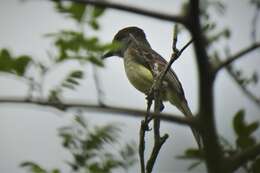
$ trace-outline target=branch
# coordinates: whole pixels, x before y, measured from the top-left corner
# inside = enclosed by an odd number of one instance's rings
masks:
[[[250,46],[238,52],[232,56],[228,58],[227,59],[227,60],[223,62],[217,67],[216,68],[214,71],[215,74],[221,69],[228,66],[229,65],[235,61],[241,58],[245,55],[257,49],[258,48],[260,48],[260,43],[255,43]]]
[[[230,158],[227,166],[228,166],[231,172],[235,171],[238,168],[247,162],[247,161],[255,159],[256,157],[260,155],[260,143],[258,144],[257,144],[251,147],[244,150]]]
[[[176,49],[172,55],[171,58],[166,67],[162,73],[162,75],[160,81],[161,82],[162,82],[164,77],[169,70],[172,64],[180,57],[183,52],[193,41],[193,39],[190,40],[190,41],[186,43],[180,51],[177,50],[176,47],[173,49]]]
[[[235,73],[234,73],[230,67],[231,66],[227,66],[226,69],[228,73],[233,79],[237,84],[245,95],[251,100],[260,108],[260,99],[258,98],[249,90],[243,85],[241,85],[241,83],[239,79],[239,77],[238,79]]]
[[[162,20],[180,23],[183,24],[185,24],[185,17],[174,15],[162,13],[155,11],[150,10],[136,7],[132,6],[125,5],[117,3],[107,1],[93,0],[57,0],[60,1],[69,1],[84,4],[93,5],[93,6],[109,8],[123,11],[132,13],[146,16]]]
[[[213,88],[214,84],[214,77],[211,73],[212,71],[212,67],[209,61],[208,55],[206,51],[206,46],[205,37],[201,26],[200,15],[200,2],[202,1],[196,0],[189,0],[189,10],[188,23],[187,27],[189,30],[194,40],[194,47],[198,69],[199,82],[199,110],[198,119],[200,126],[200,130],[203,142],[205,157],[206,164],[208,172],[212,173],[216,173],[223,172],[222,165],[222,161],[223,155],[221,147],[219,143],[216,129],[214,111],[214,92]]]
[[[67,109],[74,108],[80,108],[98,112],[110,113],[122,115],[122,114],[127,115],[133,117],[142,118],[146,116],[147,112],[143,110],[133,109],[129,108],[125,108],[113,106],[105,106],[93,104],[83,104],[75,102],[67,103],[53,103],[46,101],[36,101],[28,100],[21,98],[0,98],[0,104],[10,104],[8,103],[15,104],[27,104],[43,106],[50,107],[63,111],[66,111]],[[196,122],[192,119],[191,118],[183,117],[176,115],[171,114],[161,113],[159,117],[163,121],[175,123],[188,126],[195,127],[197,126]],[[151,117],[153,118],[154,117],[158,115],[154,113],[153,113],[151,113]]]
[[[101,83],[100,79],[98,75],[98,69],[96,68],[99,68],[95,65],[91,66],[93,67],[93,76],[96,90],[98,102],[99,105],[105,106],[104,101],[103,103],[104,98],[104,94]]]

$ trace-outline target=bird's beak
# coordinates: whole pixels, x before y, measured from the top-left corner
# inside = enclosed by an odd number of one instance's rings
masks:
[[[115,52],[111,51],[108,51],[108,52],[104,54],[101,58],[104,59],[108,58],[115,55]]]

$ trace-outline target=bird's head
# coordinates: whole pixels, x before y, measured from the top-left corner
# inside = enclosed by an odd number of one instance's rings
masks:
[[[133,27],[127,27],[122,29],[115,35],[113,39],[113,43],[118,44],[119,44],[118,49],[107,52],[103,57],[103,59],[106,58],[113,56],[116,56],[123,57],[125,51],[131,43],[135,42],[135,44],[146,44],[146,46],[150,46],[146,38],[145,34],[143,30],[137,27],[131,26]]]

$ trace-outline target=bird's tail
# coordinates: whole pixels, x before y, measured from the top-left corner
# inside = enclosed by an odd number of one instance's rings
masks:
[[[188,106],[186,102],[187,101],[182,101],[181,105],[178,107],[183,114],[187,117],[193,117],[193,115]],[[199,149],[202,149],[203,146],[201,137],[197,131],[195,130],[197,129],[191,128],[193,134],[198,145]]]

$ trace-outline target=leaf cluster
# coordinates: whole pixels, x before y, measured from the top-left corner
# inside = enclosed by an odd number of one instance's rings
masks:
[[[255,145],[256,143],[256,139],[253,135],[253,134],[259,127],[259,122],[256,121],[251,123],[247,123],[245,120],[245,112],[244,110],[240,110],[234,115],[233,122],[233,128],[235,132],[236,136],[236,145],[234,146],[226,139],[220,135],[219,139],[224,149],[225,155],[227,156],[231,156],[240,152],[246,149]],[[190,160],[194,160],[194,162],[188,167],[188,171],[189,170],[193,169],[202,163],[204,163],[204,154],[203,150],[201,150],[194,148],[188,148],[184,153],[183,155],[176,157],[180,159]],[[257,158],[253,160],[247,162],[249,163],[242,165],[246,172],[251,173],[256,173],[260,172],[260,168],[259,165],[260,161],[260,157]]]
[[[253,135],[256,130],[258,130],[259,126],[259,122],[257,121],[256,121],[249,123],[245,121],[245,111],[243,110],[239,110],[235,115],[233,119],[233,128],[236,135],[236,145],[232,146],[226,139],[222,138],[222,142],[224,140],[226,141],[224,146],[226,154],[227,155],[233,155],[243,151],[244,150],[255,145],[257,141],[257,140]],[[256,173],[260,172],[260,168],[259,165],[260,161],[260,157],[257,157],[257,158],[250,160],[245,164],[243,166],[244,170],[249,173]]]
[[[11,55],[11,54],[7,49],[4,49],[0,50],[0,71],[14,74],[20,76],[24,76],[25,73],[28,66],[32,61],[32,59],[31,57],[26,55],[16,56]]]
[[[87,23],[92,29],[97,30],[101,27],[100,26],[97,19],[102,16],[105,11],[105,8],[101,7],[89,6],[85,4],[76,3],[72,2],[65,2],[57,0],[53,0],[56,9],[59,13],[63,13],[64,14],[68,17],[72,19],[78,23],[82,24],[83,23]]]
[[[122,168],[125,170],[129,169],[136,161],[136,150],[135,145],[129,143],[115,150],[109,149],[107,148],[113,148],[117,145],[119,139],[119,135],[120,129],[118,125],[114,124],[106,124],[108,125],[90,127],[90,126],[82,116],[76,116],[75,120],[73,125],[63,127],[59,129],[59,135],[62,139],[62,144],[65,149],[69,151],[72,156],[72,161],[68,161],[66,162],[71,168],[73,172],[100,173],[107,173],[111,172],[115,169]],[[62,172],[58,169],[53,169],[49,171],[43,168],[37,164],[33,162],[25,162],[20,165],[23,167],[29,168],[28,170],[32,173],[59,173]]]

